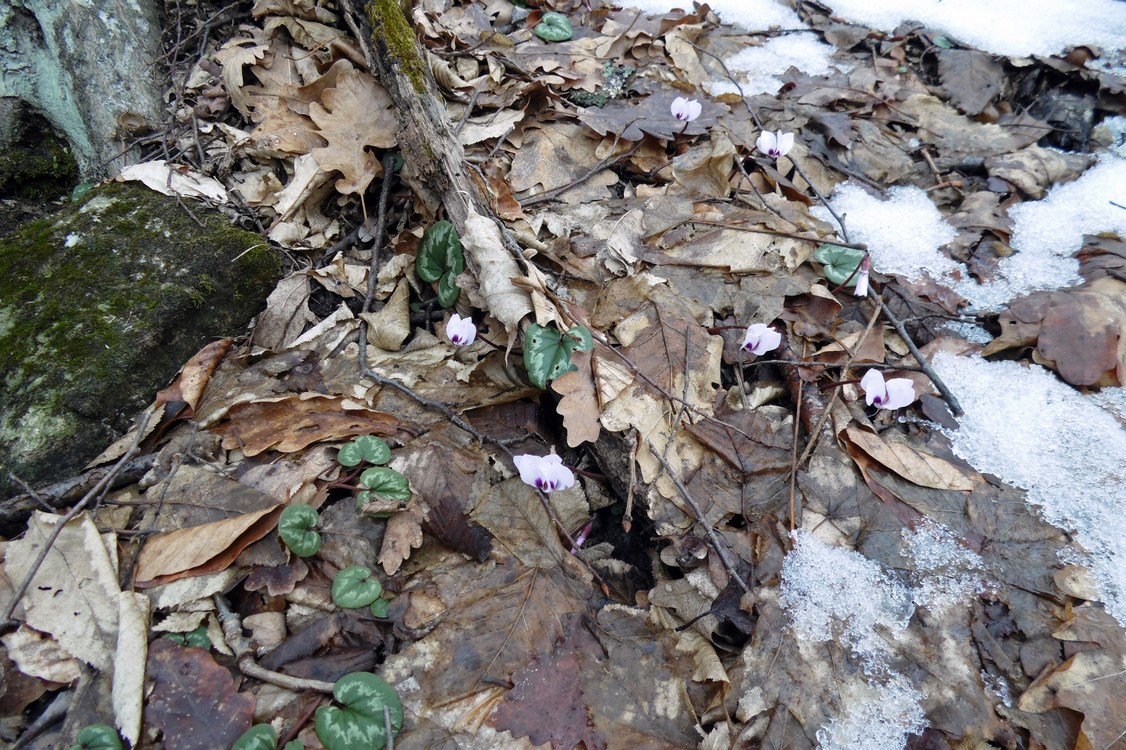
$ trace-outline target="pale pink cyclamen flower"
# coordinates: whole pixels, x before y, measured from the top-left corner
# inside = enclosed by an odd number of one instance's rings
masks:
[[[765,324],[757,323],[751,325],[747,328],[744,341],[741,348],[745,351],[756,355],[760,355],[775,349],[781,344],[781,334]]]
[[[904,407],[915,401],[916,397],[913,381],[906,378],[895,378],[885,381],[883,374],[879,370],[871,369],[861,379],[860,384],[865,393],[866,402],[879,408],[892,410]]]
[[[690,122],[698,118],[702,111],[702,106],[700,102],[694,99],[690,100],[683,97],[676,97],[671,104],[671,112],[676,119],[685,122]]]
[[[514,456],[514,462],[520,473],[520,477],[523,482],[546,492],[551,492],[562,489],[566,489],[574,485],[575,477],[570,469],[562,465],[562,458],[554,453],[543,457],[530,454]]]
[[[787,133],[780,130],[775,133],[768,131],[761,133],[756,142],[757,149],[764,154],[774,158],[778,158],[784,156],[790,152],[794,144],[794,133]]]
[[[473,343],[477,334],[477,329],[470,317],[461,318],[458,314],[454,313],[446,325],[446,333],[448,338],[455,346],[462,347],[467,346]]]

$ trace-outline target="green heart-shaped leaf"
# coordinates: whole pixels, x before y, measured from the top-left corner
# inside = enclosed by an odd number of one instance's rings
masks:
[[[386,464],[390,460],[391,454],[390,448],[386,441],[376,436],[360,436],[349,442],[338,451],[337,461],[344,466],[353,467],[362,462],[378,465]]]
[[[256,724],[239,737],[230,750],[275,750],[277,739],[276,730],[269,724]]]
[[[305,750],[305,744],[300,740],[292,740],[284,746],[283,750]]]
[[[852,277],[847,286],[854,287],[859,274],[854,274],[865,254],[863,250],[824,244],[815,250],[812,256],[818,263],[822,264],[825,277],[834,285],[842,285],[850,276]]]
[[[163,637],[180,645],[201,648],[206,650],[210,650],[212,646],[211,640],[207,634],[207,625],[202,625],[192,631],[181,633],[166,633]]]
[[[359,483],[373,495],[406,503],[410,498],[410,487],[407,479],[399,472],[387,467],[374,467],[362,472]],[[361,497],[365,500],[370,499],[371,495],[364,497],[361,492]]]
[[[311,506],[304,504],[295,504],[287,507],[282,513],[279,520],[278,529],[279,536],[285,544],[292,552],[300,557],[308,557],[313,555],[320,549],[322,541],[319,533],[314,530],[319,522],[319,514]]]
[[[567,41],[573,38],[574,32],[572,25],[567,16],[557,12],[548,12],[543,15],[540,21],[534,28],[535,35],[546,41],[553,42]]]
[[[333,693],[337,702],[345,707],[323,706],[316,710],[315,729],[317,736],[328,750],[380,750],[386,746],[387,738],[383,708],[387,707],[390,718],[391,731],[395,734],[402,728],[403,710],[401,702],[395,690],[376,675],[369,673],[352,673],[337,681]]]
[[[331,593],[333,602],[343,608],[357,608],[369,606],[381,596],[383,589],[378,579],[372,577],[372,571],[367,567],[360,565],[353,565],[345,568],[338,573],[333,581]]]
[[[386,618],[388,614],[390,602],[389,600],[381,597],[370,604],[370,611],[375,617]]]
[[[464,258],[461,244],[454,226],[449,221],[441,220],[430,226],[425,232],[416,257],[416,271],[419,278],[428,283],[437,282],[447,271],[453,271],[455,276],[464,270]]]
[[[445,309],[451,309],[456,303],[460,294],[460,289],[456,282],[457,275],[454,271],[450,270],[443,275],[439,281],[437,293],[439,304]]]
[[[71,745],[71,750],[123,750],[123,744],[117,732],[113,727],[103,724],[94,724],[86,727],[80,731],[76,737],[77,744]]]
[[[541,389],[546,388],[548,382],[576,368],[571,361],[571,356],[574,351],[586,351],[593,347],[593,342],[590,332],[584,326],[574,326],[563,336],[555,329],[532,324],[525,333],[524,360],[531,382]]]

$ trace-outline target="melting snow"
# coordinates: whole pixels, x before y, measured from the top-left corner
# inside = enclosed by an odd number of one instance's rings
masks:
[[[849,690],[842,692],[844,707],[840,715],[818,730],[817,739],[822,750],[902,750],[910,734],[920,734],[927,726],[924,713],[920,704],[924,696],[912,687],[903,676],[893,675],[880,685],[866,684],[851,686]]]
[[[1112,50],[1126,47],[1126,4],[1113,0],[825,0],[836,14],[852,22],[865,24],[890,32],[905,21],[915,21],[954,37],[959,42],[985,51],[1007,56],[1054,55],[1079,45],[1090,44]],[[718,7],[740,0],[715,0]]]
[[[894,187],[888,191],[886,200],[872,195],[855,183],[845,183],[837,186],[830,202],[834,210],[843,217],[851,240],[868,245],[874,271],[898,275],[916,281],[925,273],[938,280],[948,273],[958,271],[961,266],[938,252],[939,248],[955,238],[956,230],[947,222],[924,191],[912,186]],[[825,207],[817,205],[810,211],[816,216],[835,225],[835,221]]]
[[[786,29],[803,27],[801,20],[794,11],[771,0],[719,0],[707,3],[724,24],[735,25],[751,31],[764,31],[774,27]],[[637,8],[648,14],[663,15],[676,8],[692,11],[693,3],[689,0],[680,3],[675,0],[626,0],[621,5]]]
[[[738,93],[741,87],[743,95],[750,96],[761,93],[774,93],[784,84],[780,76],[793,66],[810,76],[822,75],[830,72],[832,58],[835,48],[822,42],[814,34],[792,34],[772,38],[761,46],[747,47],[724,61],[727,68],[740,85],[736,87],[730,80],[722,80],[706,83],[705,88],[711,95],[716,96],[726,93]]]
[[[915,603],[933,610],[950,607],[965,603],[982,585],[984,562],[980,555],[963,546],[949,529],[931,519],[925,519],[913,530],[905,528],[901,533],[920,579],[918,585],[912,592]]]
[[[1011,361],[988,362],[982,359],[938,353],[931,364],[960,401],[966,413],[960,420],[960,428],[949,432],[955,452],[980,471],[991,473],[1014,485],[1026,489],[1028,501],[1039,507],[1048,523],[1073,531],[1076,540],[1087,553],[1087,559],[1076,561],[1089,565],[1099,585],[1108,611],[1126,626],[1126,428],[1112,415],[1037,365],[1026,367]]]

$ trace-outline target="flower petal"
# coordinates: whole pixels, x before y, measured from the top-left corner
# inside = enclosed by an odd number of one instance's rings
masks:
[[[898,409],[906,406],[912,403],[916,400],[916,395],[913,381],[906,378],[894,378],[886,381],[886,386],[887,398],[886,403],[882,404],[882,408],[889,409]]]
[[[780,157],[788,154],[794,145],[795,135],[791,132],[778,131],[776,135],[777,147]]]
[[[764,154],[769,155],[777,148],[777,142],[774,134],[768,131],[763,131],[759,136],[756,142],[756,148]]]
[[[877,403],[882,406],[888,395],[883,375],[879,370],[871,369],[861,378],[860,384],[865,393],[866,403],[872,405]]]
[[[856,283],[854,291],[855,296],[861,297],[865,297],[868,295],[869,283],[869,273],[867,270],[863,270],[858,273],[856,280]]]

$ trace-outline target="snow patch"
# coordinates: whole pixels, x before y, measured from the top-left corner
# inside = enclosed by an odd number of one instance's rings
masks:
[[[1020,204],[1010,209],[1009,215],[1014,227],[1011,244],[1017,253],[1000,261],[997,269],[1001,279],[980,285],[971,281],[962,282],[955,287],[974,307],[990,310],[999,309],[1017,296],[1038,290],[1057,289],[1081,283],[1078,260],[1071,256],[1082,247],[1084,235],[1107,231],[1126,234],[1126,210],[1113,205],[1111,201],[1126,205],[1126,159],[1108,157],[1073,182],[1053,187],[1045,198]]]
[[[920,734],[927,726],[921,704],[923,695],[912,687],[906,679],[899,675],[894,675],[878,686],[871,683],[852,685],[841,691],[844,702],[844,710],[816,733],[821,750],[903,750],[910,734]]]
[[[962,270],[960,264],[940,254],[937,249],[955,239],[956,230],[947,222],[925,192],[913,186],[892,187],[884,199],[872,195],[855,183],[843,183],[836,188],[830,201],[833,208],[843,218],[851,240],[868,246],[874,272],[899,275],[910,280],[919,280],[925,273],[939,281],[944,275]],[[817,205],[810,210],[816,217],[835,225],[835,221],[825,206]]]
[[[986,51],[1006,56],[1055,55],[1076,46],[1092,44],[1110,50],[1126,47],[1126,4],[1114,0],[995,0],[832,0],[825,0],[834,13],[851,21],[891,32],[904,21],[914,21],[953,37],[959,42]],[[741,0],[714,0],[718,8]]]
[[[964,357],[940,352],[935,355],[932,365],[960,401],[965,411],[959,429],[948,431],[955,452],[980,471],[991,473],[1011,484],[1026,489],[1028,501],[1040,508],[1046,522],[1071,531],[1086,554],[1076,561],[1091,567],[1108,612],[1126,627],[1126,462],[1126,430],[1117,418],[1037,365],[1025,367],[1013,361],[990,362],[977,357]]]
[[[829,546],[803,529],[794,532],[794,548],[784,559],[782,574],[781,607],[787,613],[798,637],[820,642],[839,637],[867,667],[876,668],[886,663],[886,644],[876,631],[877,624],[895,633],[904,629],[913,610],[912,597],[907,589],[888,575],[879,564],[852,550]]]
[[[782,28],[800,28],[804,26],[795,12],[771,0],[720,0],[707,3],[724,24],[737,25],[751,31],[767,30],[773,27]],[[694,4],[689,0],[680,3],[675,0],[627,0],[622,5],[639,9],[647,14],[656,15],[663,15],[675,8],[691,11]]]
[[[947,608],[962,604],[981,587],[983,580],[982,572],[985,566],[981,556],[960,544],[958,538],[945,526],[929,518],[925,518],[912,529],[903,529],[902,536],[919,578],[919,584],[911,591],[916,604],[934,610]]]
[[[726,59],[725,63],[732,76],[740,83],[739,88],[729,80],[712,81],[703,85],[713,97],[728,93],[739,93],[740,87],[744,96],[751,96],[762,93],[775,93],[784,85],[781,76],[793,66],[811,77],[830,73],[835,48],[822,42],[814,34],[792,34],[773,38],[760,46],[748,47]]]

